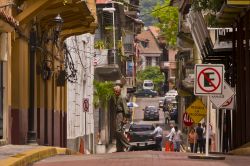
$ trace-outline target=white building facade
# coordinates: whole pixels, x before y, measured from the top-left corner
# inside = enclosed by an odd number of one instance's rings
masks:
[[[67,147],[76,151],[87,154],[94,153],[94,134],[93,97],[93,90],[94,68],[93,62],[94,58],[94,35],[88,34],[82,34],[84,35],[70,37],[66,41],[66,43],[73,61],[74,62],[74,66],[77,71],[77,78],[76,82],[67,84],[67,143]]]

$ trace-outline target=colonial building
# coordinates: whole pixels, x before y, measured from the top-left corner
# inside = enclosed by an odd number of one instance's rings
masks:
[[[1,1],[0,4],[0,145],[3,144],[10,143],[11,129],[11,120],[10,116],[11,116],[10,110],[11,106],[11,33],[18,29],[19,29],[19,23],[12,17],[11,10],[11,4],[9,4],[7,0],[5,1]]]
[[[7,6],[11,15],[20,23],[19,28],[15,28],[16,31],[11,34],[11,50],[9,51],[8,70],[8,105],[4,107],[4,112],[10,112],[7,119],[9,126],[6,126],[8,131],[7,137],[8,143],[15,144],[37,143],[41,145],[48,145],[66,147],[67,141],[67,81],[71,81],[75,79],[76,72],[73,67],[64,41],[68,37],[85,33],[94,33],[96,27],[95,18],[95,0],[80,1],[72,0],[67,2],[62,0],[55,1],[43,0],[29,0],[13,1],[10,3],[7,1],[1,1],[1,6]]]

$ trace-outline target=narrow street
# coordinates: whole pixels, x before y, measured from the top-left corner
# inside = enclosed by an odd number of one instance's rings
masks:
[[[158,107],[158,103],[161,98],[162,100],[162,97],[157,97],[153,98],[137,98],[136,101],[136,103],[140,106],[136,108],[135,107],[134,122],[139,123],[153,124],[158,123],[163,125],[164,123],[164,115],[162,110],[161,108],[159,112],[160,114],[160,120],[158,121],[143,121],[143,113],[144,115],[143,109],[147,106],[154,106]]]
[[[84,166],[82,165],[91,166],[95,166],[99,165],[104,166],[137,166],[141,165],[146,166],[164,166],[168,165],[183,166],[195,166],[193,165],[209,166],[213,165],[220,166],[233,166],[237,165],[244,166],[249,166],[250,161],[250,157],[236,156],[227,156],[225,160],[194,160],[188,158],[189,153],[162,152],[156,151],[137,151],[135,152],[125,152],[108,154],[98,155],[92,155],[70,156],[58,156],[50,158],[37,162],[32,166]]]

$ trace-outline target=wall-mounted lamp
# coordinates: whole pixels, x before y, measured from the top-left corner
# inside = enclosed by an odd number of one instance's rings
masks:
[[[53,20],[54,25],[55,23],[54,28],[54,34],[53,41],[56,42],[57,42],[57,40],[62,29],[63,21],[62,17],[61,17],[59,13]]]

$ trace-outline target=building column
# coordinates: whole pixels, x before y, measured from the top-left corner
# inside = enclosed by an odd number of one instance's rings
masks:
[[[29,95],[29,100],[28,119],[28,138],[27,142],[30,143],[34,143],[38,142],[36,140],[35,121],[35,73],[36,73],[35,69],[36,69],[35,65],[36,39],[36,31],[33,29],[31,29],[30,36],[29,56]]]
[[[245,83],[246,105],[246,109],[244,110],[246,113],[245,119],[246,123],[246,142],[250,141],[250,131],[247,129],[250,128],[250,122],[248,118],[250,117],[250,85],[250,74],[249,76],[250,70],[250,58],[249,47],[250,31],[249,33],[250,28],[249,23],[250,14],[249,10],[246,14],[244,21],[245,25],[245,39],[246,43],[245,50],[245,77],[246,79]]]

